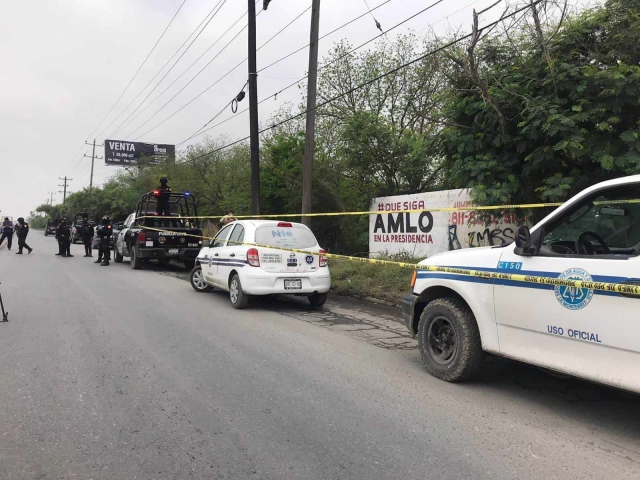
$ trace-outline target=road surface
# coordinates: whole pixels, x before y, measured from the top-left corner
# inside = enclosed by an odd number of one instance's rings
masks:
[[[571,379],[558,379],[521,364],[499,360],[488,361],[478,381],[462,385],[447,384],[430,377],[423,368],[414,343],[395,319],[396,311],[335,299],[314,313],[301,299],[273,299],[255,302],[249,311],[233,311],[225,293],[200,294],[193,291],[179,265],[134,271],[125,263],[102,268],[83,257],[82,246],[72,246],[76,258],[55,257],[55,240],[33,231],[28,240],[35,251],[22,257],[0,249],[0,286],[11,321],[0,325],[0,479],[385,479],[640,478],[640,397]]]

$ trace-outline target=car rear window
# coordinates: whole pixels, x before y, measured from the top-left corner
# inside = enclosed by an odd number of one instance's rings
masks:
[[[267,225],[256,228],[255,243],[275,247],[299,248],[303,249],[317,246],[317,240],[311,231],[304,227],[294,225],[291,227],[279,227],[275,225],[270,226]]]

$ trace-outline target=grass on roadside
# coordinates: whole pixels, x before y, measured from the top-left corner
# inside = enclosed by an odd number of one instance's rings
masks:
[[[413,270],[392,265],[379,265],[346,260],[337,260],[331,259],[329,263],[332,283],[331,292],[335,294],[365,298],[372,298],[399,305],[402,297],[410,291],[410,282]],[[416,258],[415,263],[419,262]]]

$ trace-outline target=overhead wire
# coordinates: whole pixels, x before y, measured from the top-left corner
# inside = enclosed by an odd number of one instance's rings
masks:
[[[378,39],[387,33],[399,27],[436,6],[445,0],[438,0],[393,26],[386,31],[368,40],[340,56],[326,63],[319,66],[318,71],[319,71],[339,61],[372,42]],[[309,76],[305,75],[282,89],[258,102],[259,105],[289,89],[297,85]],[[231,120],[234,116],[228,118],[205,130],[200,131],[180,143],[180,145],[193,138]],[[239,115],[249,110],[248,108],[239,112]],[[358,18],[362,18],[363,15]],[[276,64],[274,63],[269,66]],[[257,71],[262,71],[263,69]]]
[[[244,18],[246,17],[247,12],[245,12],[231,25],[193,62],[161,92],[143,108],[125,125],[121,128],[125,128],[134,121],[170,89],[176,83],[197,63],[230,31]]]
[[[246,58],[234,67],[195,97],[149,130],[142,134],[139,138],[145,135],[164,123],[192,103],[240,66],[246,61]],[[263,68],[259,69],[257,73],[259,73],[307,48],[310,45],[308,44],[288,54]],[[369,14],[365,12],[320,37],[319,40],[323,39],[341,29]],[[280,33],[282,32],[282,30],[275,35],[257,49],[258,50],[263,47]],[[372,9],[375,10],[390,2],[392,0],[387,0]],[[294,21],[302,15],[301,13]],[[247,110],[244,110],[239,113],[242,113]],[[292,22],[291,22],[286,26],[289,26]],[[187,141],[194,136],[192,137],[184,141]]]
[[[412,60],[392,69],[356,86],[325,101],[318,104],[312,109],[308,109],[260,130],[259,134],[264,133],[296,119],[304,115],[310,111],[315,110],[346,96],[379,80],[400,70],[416,63],[437,53],[447,49],[467,39],[471,38],[473,34],[469,33],[452,41],[438,47]],[[505,20],[514,16],[540,3],[543,0],[538,0],[522,7],[507,15],[502,16],[501,18],[489,24],[480,27],[479,31],[494,27]],[[250,139],[249,135],[228,144],[211,150],[190,160],[195,160],[217,152],[238,144]]]
[[[186,104],[163,120],[139,136],[138,139],[146,135],[167,121],[180,111],[185,108],[229,75],[243,64],[249,57],[245,57],[242,61],[237,64],[205,89],[205,90],[192,99]],[[256,49],[256,51],[259,51],[287,29],[290,26],[312,8],[309,6],[292,20]],[[152,116],[133,132],[130,134],[132,135],[154,117]],[[170,101],[186,88],[187,83]],[[260,10],[256,16],[260,14],[264,10]],[[164,107],[162,107],[157,113]]]
[[[156,42],[151,50],[146,57],[116,101],[107,113],[100,122],[94,129],[87,137],[88,138],[92,136],[97,130],[100,126],[113,110],[117,104],[129,88],[158,45],[171,25],[186,2],[186,0],[183,1],[174,15]]]
[[[182,52],[179,57],[154,87],[140,104],[136,107],[125,121],[126,122],[131,116],[147,99],[173,69],[190,48],[197,39],[204,31],[226,2],[226,0],[219,0],[217,4],[207,14],[197,27],[191,33],[182,44],[159,70],[154,76],[140,91],[122,111],[119,115],[114,118],[99,134],[99,136],[110,128],[113,123],[125,113],[154,81],[162,72],[165,68],[180,52],[191,39],[191,43]],[[119,126],[110,136],[112,137],[120,128]]]

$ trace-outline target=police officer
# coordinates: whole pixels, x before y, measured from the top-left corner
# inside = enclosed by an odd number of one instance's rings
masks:
[[[89,223],[87,218],[84,218],[81,232],[81,235],[85,249],[85,257],[92,257],[92,243],[94,235],[94,228]]]
[[[18,252],[15,254],[23,254],[23,248],[27,249],[29,254],[34,250],[28,246],[25,241],[29,232],[29,225],[25,222],[23,217],[19,217],[17,223],[16,227],[16,231],[18,239]]]
[[[171,187],[167,185],[168,179],[164,176],[160,178],[160,186],[156,189],[158,193],[156,213],[160,216],[170,216],[170,199]]]
[[[104,259],[100,264],[100,266],[108,266],[110,263],[110,243],[113,230],[109,217],[106,214],[102,219],[101,223],[97,229],[97,234],[101,240],[99,249],[100,249],[99,255]]]
[[[56,232],[56,237],[58,241],[59,247],[59,253],[56,255],[60,255],[63,257],[73,257],[70,253],[71,232],[66,222],[66,218],[61,218],[58,226]]]
[[[1,231],[2,229],[2,234],[0,238],[0,246],[4,241],[6,237],[8,250],[11,250],[12,246],[12,242],[14,231],[14,226],[12,221],[6,216],[2,224]]]

